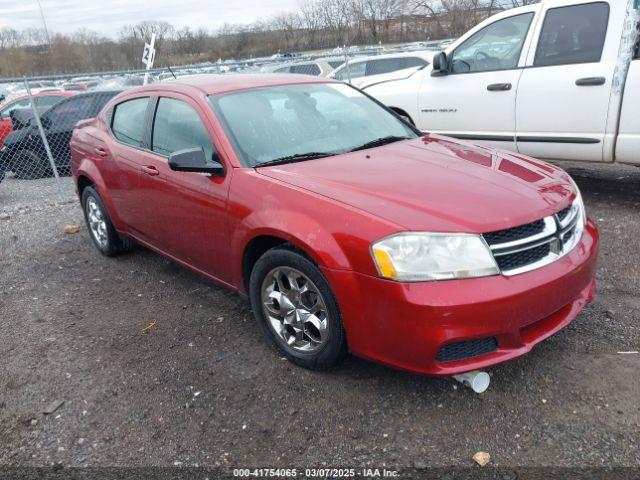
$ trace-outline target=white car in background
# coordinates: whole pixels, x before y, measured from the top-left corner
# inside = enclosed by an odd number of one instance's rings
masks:
[[[379,83],[406,78],[421,69],[429,65],[437,51],[413,51],[400,53],[386,54],[356,58],[341,66],[331,73],[328,77],[350,83],[359,88],[365,88]]]
[[[333,58],[325,58],[312,61],[302,61],[294,62],[279,66],[270,71],[273,73],[285,73],[302,74],[323,77],[327,77],[337,68],[345,62],[344,58],[337,57]]]
[[[435,55],[430,66],[406,78],[367,87],[366,92],[413,123],[421,130],[513,151],[543,159],[626,163],[640,165],[640,46],[640,10],[636,9],[634,0],[543,0],[538,3],[502,12],[484,21],[465,34],[444,51]]]

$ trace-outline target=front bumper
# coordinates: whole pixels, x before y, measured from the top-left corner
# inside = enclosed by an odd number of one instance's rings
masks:
[[[580,242],[570,253],[553,263],[533,271],[509,277],[499,276],[438,282],[400,283],[344,270],[325,270],[340,307],[351,351],[356,355],[402,369],[425,374],[449,375],[488,367],[527,353],[537,344],[569,324],[595,295],[595,273],[600,234],[590,220]],[[443,346],[464,341],[492,338],[497,341],[497,348],[489,353],[453,361],[437,361],[436,357]]]

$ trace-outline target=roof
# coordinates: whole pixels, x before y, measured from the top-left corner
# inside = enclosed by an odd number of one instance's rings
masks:
[[[176,85],[180,85],[190,87],[194,87],[204,92],[209,95],[222,93],[239,90],[273,86],[314,83],[322,83],[331,82],[333,80],[306,75],[292,74],[277,74],[257,73],[255,74],[208,74],[179,77],[174,80],[159,84],[153,84],[136,89],[137,91],[150,89],[157,90],[175,90]]]

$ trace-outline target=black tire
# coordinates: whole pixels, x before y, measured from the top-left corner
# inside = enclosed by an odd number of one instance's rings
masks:
[[[130,251],[134,248],[135,242],[129,237],[120,234],[116,231],[100,196],[93,186],[86,186],[82,192],[81,203],[88,231],[91,238],[97,249],[105,256],[113,256]],[[96,235],[92,229],[90,223],[87,205],[92,199],[101,211],[106,228],[106,242],[102,243],[97,239]]]
[[[16,178],[30,180],[42,178],[51,176],[51,169],[48,160],[42,157],[32,150],[22,150],[17,153],[14,160],[12,162],[12,169]]]
[[[307,369],[322,370],[333,367],[342,361],[348,352],[347,341],[339,309],[328,282],[318,267],[304,256],[290,248],[280,246],[268,251],[256,262],[251,273],[249,285],[249,294],[255,318],[272,345],[284,356],[292,362]],[[269,325],[262,306],[262,287],[268,274],[278,267],[292,268],[302,273],[311,280],[321,295],[327,310],[328,335],[319,349],[312,352],[301,352],[288,345],[285,340],[278,336]]]

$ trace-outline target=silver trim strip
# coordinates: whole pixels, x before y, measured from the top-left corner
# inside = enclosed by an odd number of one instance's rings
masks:
[[[584,225],[580,225],[581,212],[578,204],[574,202],[567,217],[561,222],[557,214],[544,218],[545,228],[543,232],[523,239],[489,246],[495,258],[501,257],[533,249],[549,243],[557,242],[555,248],[552,244],[550,253],[533,263],[509,270],[501,270],[501,275],[512,276],[528,272],[548,265],[560,259],[576,247],[582,237],[584,230]],[[564,236],[571,231],[572,236],[563,242]],[[562,250],[556,251],[561,244]]]

